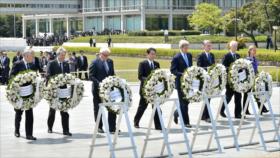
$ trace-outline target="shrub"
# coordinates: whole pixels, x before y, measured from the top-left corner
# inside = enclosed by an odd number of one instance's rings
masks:
[[[163,36],[164,34],[164,32],[162,31],[140,31],[136,32],[129,32],[128,35],[131,36]],[[179,36],[194,35],[200,35],[201,33],[200,31],[192,30],[189,30],[185,31],[170,31],[168,32],[169,36]]]

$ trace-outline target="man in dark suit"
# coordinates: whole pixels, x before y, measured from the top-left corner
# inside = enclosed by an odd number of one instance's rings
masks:
[[[192,55],[188,52],[189,46],[189,42],[185,40],[181,40],[179,43],[180,52],[176,54],[173,58],[171,62],[171,67],[170,69],[171,73],[175,75],[176,77],[175,82],[179,100],[180,104],[180,108],[183,116],[183,120],[185,125],[187,128],[191,128],[190,121],[189,122],[188,107],[189,101],[185,99],[184,100],[184,95],[182,90],[181,87],[181,83],[180,79],[184,72],[187,68],[192,66]],[[177,125],[178,121],[178,111],[176,110],[174,114],[174,121]]]
[[[33,64],[36,68],[37,69],[38,69],[40,73],[43,73],[43,69],[41,68],[40,59],[39,58],[35,56],[34,51],[33,53],[34,59],[33,60]]]
[[[211,41],[207,40],[204,40],[203,42],[203,46],[204,52],[203,52],[198,56],[197,61],[197,66],[204,68],[206,71],[207,69],[207,68],[213,65],[214,63],[215,65],[215,59],[214,54],[210,52],[212,48],[212,44]],[[206,104],[205,106],[202,117],[201,119],[209,123],[212,121],[210,120],[208,110]],[[210,104],[210,100],[209,98],[209,102]]]
[[[63,47],[59,47],[57,51],[57,59],[54,60],[49,62],[47,66],[47,70],[46,74],[47,82],[52,77],[59,74],[70,73],[69,69],[69,65],[65,60],[66,51]],[[72,135],[69,131],[69,116],[68,112],[66,112],[60,111],[62,122],[63,131],[63,135],[72,136]],[[47,120],[48,128],[48,133],[52,133],[53,132],[52,130],[55,119],[55,116],[56,110],[52,108],[50,108],[49,111],[48,122]],[[66,86],[61,87],[62,88]]]
[[[101,48],[99,53],[99,57],[94,60],[91,64],[89,68],[89,72],[90,80],[93,82],[92,85],[93,102],[94,106],[94,112],[95,122],[97,119],[97,117],[99,109],[99,104],[101,103],[101,99],[99,95],[99,85],[106,77],[115,75],[114,68],[113,60],[109,59],[110,49],[108,48]],[[112,133],[114,133],[116,129],[116,114],[112,113],[113,112],[108,112],[108,116],[109,130]],[[104,133],[103,128],[103,124],[101,120],[99,125],[98,132],[100,133]]]
[[[15,76],[22,71],[30,69],[31,70],[37,71],[36,66],[35,68],[32,62],[34,57],[33,56],[32,50],[25,50],[22,55],[23,55],[23,59],[14,63],[13,67],[11,71],[11,77],[13,77]],[[26,139],[31,140],[36,140],[35,136],[34,138],[33,135],[33,112],[32,108],[28,110],[25,110],[25,123]],[[15,118],[15,133],[14,133],[16,137],[20,137],[20,123],[23,110],[18,109],[14,109],[16,113]]]
[[[227,82],[226,89],[226,100],[228,104],[230,102],[233,95],[234,95],[235,109],[235,118],[241,118],[241,97],[242,97],[241,93],[239,93],[233,90]],[[240,55],[236,53],[238,47],[238,43],[235,41],[231,41],[229,45],[230,47],[230,52],[226,54],[225,55],[222,61],[222,64],[226,67],[227,71],[228,74],[230,66],[235,60],[236,60],[240,58]],[[222,117],[226,117],[225,112],[224,114],[225,107],[223,103],[220,113],[220,114]]]
[[[20,60],[22,60],[21,52],[19,51],[18,50],[15,57],[14,55],[12,62],[14,63]]]
[[[7,53],[5,52],[2,53],[3,55],[0,60],[2,68],[2,79],[1,81],[3,85],[8,84],[9,75],[10,69],[10,60],[7,56]]]
[[[156,49],[152,48],[149,48],[147,51],[147,57],[148,59],[141,62],[140,63],[138,69],[138,78],[140,81],[140,93],[139,91],[140,96],[140,100],[138,108],[136,114],[134,118],[134,124],[135,128],[139,128],[139,123],[143,114],[148,106],[148,104],[146,100],[143,95],[143,87],[147,77],[150,75],[153,70],[160,68],[160,66],[158,62],[154,61],[154,60],[156,56]],[[161,126],[160,125],[158,112],[157,112],[154,117],[154,121],[155,129],[157,130],[161,130]]]
[[[86,56],[85,56],[83,51],[80,51],[80,56],[78,58],[78,67],[79,71],[83,71],[87,71],[88,69],[88,61]],[[85,75],[85,79],[88,80],[88,73],[86,72]],[[79,77],[81,80],[82,73],[79,73]]]

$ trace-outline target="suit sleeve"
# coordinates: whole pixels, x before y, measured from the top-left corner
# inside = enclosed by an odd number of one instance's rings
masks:
[[[174,75],[179,77],[183,75],[182,74],[181,72],[178,72],[178,60],[177,62],[178,58],[176,57],[174,57],[171,62],[171,66],[170,70],[173,75],[174,73]]]
[[[96,78],[97,73],[96,72],[96,65],[94,61],[93,61],[90,66],[89,69],[89,76],[90,80],[94,82],[95,85],[98,85],[99,83],[99,82]]]
[[[87,70],[88,68],[88,60],[86,56],[85,57],[85,66]]]
[[[18,72],[18,64],[16,63],[14,64],[13,65],[10,75],[11,77],[15,76]]]
[[[212,55],[213,64],[217,63],[215,61],[215,56],[216,55],[212,54]]]
[[[192,54],[189,54],[189,58],[191,58],[189,60],[191,64],[189,65],[192,66],[193,65],[192,58]]]
[[[143,77],[144,69],[143,63],[141,63],[143,62],[139,63],[138,70],[138,78],[140,81],[144,81],[145,78]]]
[[[112,64],[112,74],[115,75],[116,75],[115,72],[114,68],[114,64],[113,60],[111,60]]]

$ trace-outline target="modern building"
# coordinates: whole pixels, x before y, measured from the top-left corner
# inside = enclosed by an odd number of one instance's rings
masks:
[[[105,29],[126,31],[155,30],[167,29],[170,30],[187,30],[189,26],[187,18],[194,10],[195,5],[203,2],[215,4],[225,11],[236,6],[239,7],[252,0],[13,0],[0,0],[0,4],[1,12],[10,13],[23,13],[23,36],[25,37],[34,34],[37,36],[39,32],[51,32],[55,34],[62,34],[66,33],[67,37],[77,31],[88,31],[94,29],[99,33]]]

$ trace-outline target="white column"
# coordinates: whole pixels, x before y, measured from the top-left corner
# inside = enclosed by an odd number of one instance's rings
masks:
[[[69,37],[70,35],[70,31],[69,28],[70,30],[69,25],[69,17],[67,15],[66,20],[66,36]]]
[[[102,0],[101,4],[101,8],[102,20],[101,30],[103,31],[105,28],[105,17],[104,12],[105,4],[105,0]]]
[[[85,32],[86,28],[86,22],[85,24],[86,20],[86,16],[84,14],[82,18],[83,22],[83,32]]]
[[[144,31],[145,29],[145,5],[144,0],[141,0],[141,31]]]
[[[51,17],[49,20],[49,33],[53,33],[53,19]]]
[[[22,19],[22,37],[25,38],[26,38],[26,21],[23,17]]]
[[[121,19],[120,23],[121,21],[120,26],[122,28],[120,28],[123,33],[124,27],[124,21],[123,8],[123,0],[120,0],[120,6],[121,8],[120,9],[121,17],[120,21]]]
[[[173,30],[173,11],[172,0],[169,0],[169,10],[168,25],[168,30]]]
[[[35,20],[35,36],[38,37],[39,31],[39,19],[37,17]]]

